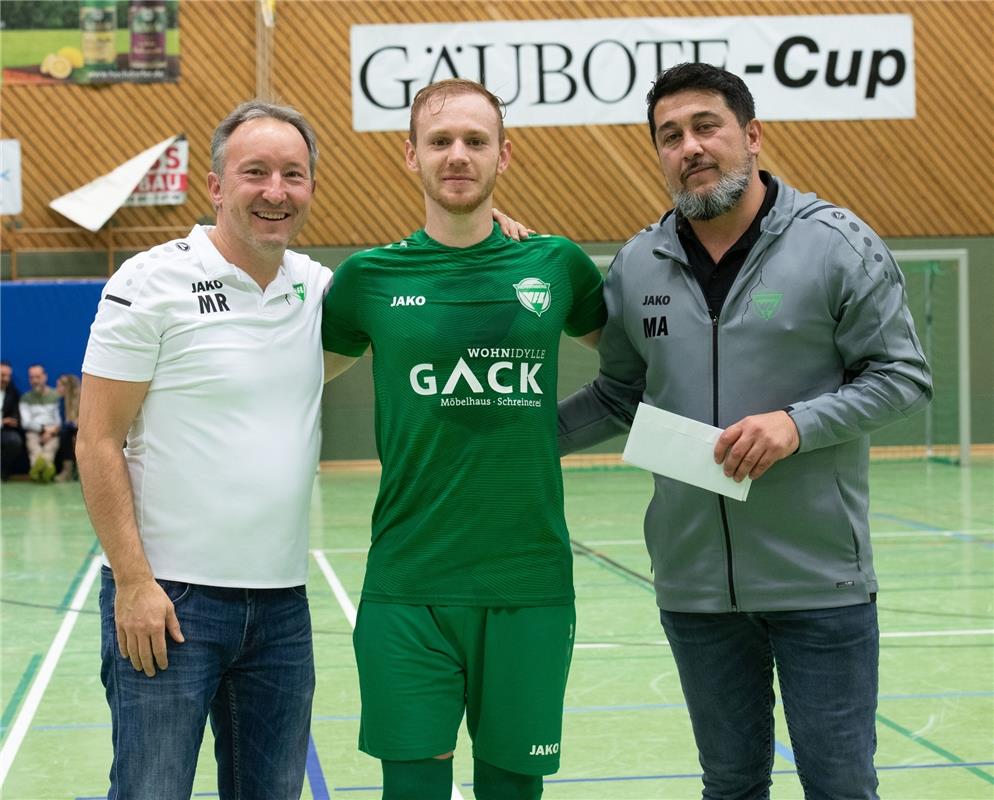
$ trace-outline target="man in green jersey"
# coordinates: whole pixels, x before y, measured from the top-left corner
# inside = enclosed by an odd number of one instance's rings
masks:
[[[476,798],[507,800],[541,797],[543,776],[558,770],[563,696],[572,649],[575,618],[571,552],[565,523],[556,434],[557,358],[562,331],[593,347],[605,318],[600,273],[577,245],[560,237],[534,236],[519,242],[503,237],[490,218],[495,179],[509,166],[511,145],[504,135],[500,100],[477,83],[456,79],[425,86],[413,100],[405,163],[424,183],[426,225],[403,241],[353,255],[339,267],[324,306],[323,344],[334,355],[332,375],[347,369],[371,344],[376,400],[376,440],[383,471],[372,523],[372,541],[354,639],[362,700],[360,749],[382,760],[385,799],[449,800],[457,729],[465,711],[473,746]]]

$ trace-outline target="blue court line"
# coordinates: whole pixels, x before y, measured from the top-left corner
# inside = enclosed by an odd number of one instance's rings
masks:
[[[55,610],[57,614],[63,614],[69,609],[71,601],[93,558],[100,550],[99,540],[95,539],[90,549],[76,573],[70,584],[68,589],[61,602]]]
[[[593,778],[545,778],[545,784],[605,783],[635,781],[672,780],[688,779],[700,780],[701,773],[618,776],[609,776]],[[917,764],[913,765],[904,764],[898,765],[877,765],[876,770],[882,771],[964,768],[994,767],[994,761],[980,761],[978,762]],[[382,785],[334,787],[334,791],[343,793],[354,792],[367,792],[382,791]],[[105,796],[77,796],[74,800],[105,800]],[[772,775],[796,775],[796,770],[773,770]],[[217,793],[195,793],[196,797],[218,797]],[[474,784],[468,782],[460,784],[463,788],[471,788]]]
[[[697,772],[689,773],[658,774],[652,775],[607,776],[587,778],[561,778],[545,777],[544,784],[583,784],[665,780],[701,780],[701,774]],[[977,767],[994,765],[994,762],[972,762],[956,764],[944,763],[909,765],[899,765],[877,766],[877,770],[891,770]],[[383,786],[375,785],[351,786],[335,787],[335,792],[345,792],[381,791]],[[796,775],[796,770],[785,769],[772,771],[772,775]],[[459,785],[464,788],[469,788],[473,786],[472,782],[464,782]]]
[[[564,713],[574,714],[683,709],[687,707],[684,703],[661,703],[657,704],[643,704],[565,707]],[[889,694],[879,695],[879,702],[887,701],[935,699],[980,698],[994,697],[994,691],[949,691],[915,694]],[[110,723],[65,723],[59,724],[34,725],[30,730],[37,731],[87,730],[94,729],[110,729]],[[339,721],[357,721],[361,718],[359,714],[351,715],[313,715],[312,722]]]
[[[954,765],[967,766],[968,771],[988,783],[994,784],[994,777],[972,765],[966,765],[964,759],[926,738],[904,727],[898,723],[884,716],[878,712],[876,716],[877,721],[907,738],[923,746],[932,752],[945,758]]]
[[[674,774],[648,775],[644,776],[611,776],[596,778],[545,778],[545,784],[558,783],[589,783],[635,781],[693,779],[700,780],[701,773],[678,773]],[[949,768],[972,768],[994,765],[994,762],[966,762],[953,764],[945,762],[941,763],[912,765],[891,765],[883,766],[877,765],[876,770],[891,770]],[[776,775],[796,775],[796,770],[786,769],[782,770],[773,770],[771,774]],[[472,783],[466,783],[462,786],[470,787]],[[345,790],[336,788],[336,792]]]
[[[775,741],[775,752],[792,764],[796,763],[792,749],[788,746],[778,741]]]
[[[218,792],[194,792],[191,797],[219,797]],[[100,795],[98,796],[77,796],[74,800],[106,800],[106,795]],[[326,794],[322,797],[326,800],[329,796]]]
[[[321,767],[313,737],[309,735],[308,742],[308,749],[306,761],[306,773],[314,800],[329,800],[330,795],[328,789]]]
[[[946,533],[947,529],[929,524],[920,522],[889,514],[873,512],[869,515],[871,519],[880,519],[903,524],[915,530]],[[986,541],[970,534],[959,532],[949,531],[948,538],[956,539],[963,542],[977,543],[989,548],[994,548],[994,542]]]
[[[42,654],[35,653],[31,658],[0,718],[0,734],[6,734],[7,729],[31,683],[42,661]]]
[[[313,737],[309,735],[308,742],[308,749],[305,768],[312,795],[314,800],[330,800],[330,794],[321,767]],[[210,793],[195,793],[194,796],[201,797],[218,797],[217,791]],[[77,797],[76,800],[105,800],[104,797],[89,798]]]

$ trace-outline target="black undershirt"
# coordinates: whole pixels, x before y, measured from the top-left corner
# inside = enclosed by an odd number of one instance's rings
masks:
[[[764,201],[749,227],[716,264],[693,230],[689,222],[680,212],[676,212],[676,229],[681,243],[687,255],[689,265],[700,285],[712,317],[717,319],[729,291],[749,252],[760,236],[761,223],[775,203],[777,192],[777,185],[766,171],[760,171],[760,177],[766,187]]]

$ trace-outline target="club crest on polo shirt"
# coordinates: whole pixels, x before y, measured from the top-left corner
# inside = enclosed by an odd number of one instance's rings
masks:
[[[513,285],[517,298],[523,307],[540,317],[551,305],[551,285],[538,278],[526,278]]]
[[[305,300],[306,294],[306,289],[304,283],[294,283],[292,286],[293,289],[302,302]]]

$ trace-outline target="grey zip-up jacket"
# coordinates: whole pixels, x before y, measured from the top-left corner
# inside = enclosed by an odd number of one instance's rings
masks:
[[[921,410],[932,397],[931,377],[907,307],[902,274],[882,240],[857,216],[779,182],[778,197],[730,290],[717,320],[713,319],[678,238],[674,214],[636,234],[615,256],[604,286],[609,317],[600,342],[600,372],[595,381],[560,403],[560,448],[566,454],[627,430],[638,401],[723,428],[753,414],[788,409],[800,435],[800,448],[754,482],[745,503],[659,476],[645,519],[645,539],[652,564],[658,605],[665,610],[689,612],[766,611],[837,607],[867,602],[876,590],[868,523],[868,433]]]

